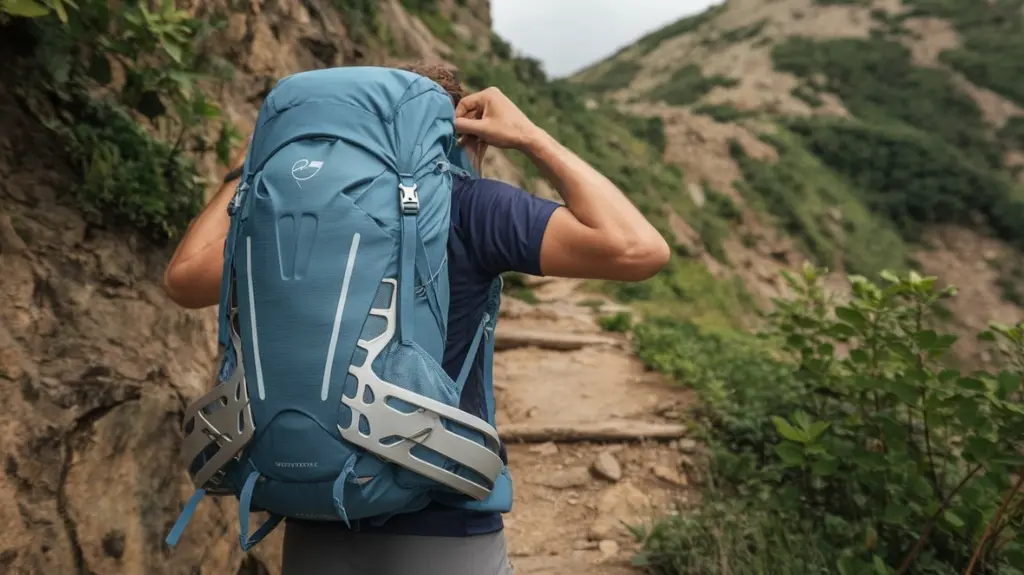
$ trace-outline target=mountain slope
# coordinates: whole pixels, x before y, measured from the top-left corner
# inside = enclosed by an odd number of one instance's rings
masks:
[[[694,197],[727,197],[743,207],[728,239],[705,238],[705,244],[721,240],[726,261],[756,294],[780,293],[763,279],[775,277],[771,271],[806,257],[840,272],[872,275],[885,268],[921,268],[946,280],[959,277],[958,286],[975,295],[952,303],[957,321],[975,329],[992,317],[1019,318],[1019,249],[1024,243],[1024,138],[1024,86],[1019,68],[1024,65],[1024,4],[1018,0],[777,0],[732,0],[665,27],[576,75],[571,81],[598,98],[631,113],[661,120],[666,136],[664,160],[681,166]]]

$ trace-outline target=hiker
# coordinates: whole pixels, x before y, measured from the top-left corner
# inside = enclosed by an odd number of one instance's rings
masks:
[[[486,359],[468,362],[469,376],[460,372],[470,349],[476,350],[474,337],[496,278],[503,272],[640,282],[656,274],[669,259],[669,247],[659,233],[614,184],[534,124],[496,87],[468,95],[452,72],[444,67],[416,65],[406,69],[435,81],[450,96],[455,108],[454,127],[473,167],[478,174],[489,146],[522,152],[548,178],[565,202],[563,206],[499,181],[453,172],[449,233],[447,237],[448,317],[442,367],[449,377],[467,381],[457,401],[460,409],[482,419],[493,418],[490,391],[483,386]],[[370,521],[311,521],[289,518],[286,525],[282,575],[486,575],[511,573],[500,513],[457,508],[434,502],[419,511],[392,516],[382,524]],[[220,302],[225,241],[229,230],[228,208],[234,192],[237,169],[227,177],[219,192],[188,229],[165,272],[165,289],[173,301],[187,308],[202,308]],[[567,399],[579,390],[565,389]],[[500,459],[507,461],[503,444]]]

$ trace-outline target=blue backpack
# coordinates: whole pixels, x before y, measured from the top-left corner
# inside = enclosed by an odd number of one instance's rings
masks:
[[[248,551],[284,518],[381,524],[394,515],[419,511],[433,501],[470,510],[508,512],[513,494],[495,426],[491,367],[501,285],[498,279],[460,374],[454,382],[441,367],[446,338],[449,301],[447,255],[453,171],[468,172],[465,152],[455,145],[453,102],[434,81],[410,72],[377,67],[348,67],[304,72],[282,79],[263,102],[237,191],[231,203],[219,313],[222,360],[214,388],[186,409],[182,453],[196,489],[166,540],[174,547],[203,494],[237,496],[242,548]],[[460,393],[482,348],[488,422],[459,409]],[[249,512],[267,511],[270,519],[250,536]]]

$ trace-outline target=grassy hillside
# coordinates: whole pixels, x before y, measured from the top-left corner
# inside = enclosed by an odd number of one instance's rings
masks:
[[[1024,237],[1019,224],[1024,194],[1015,178],[1022,166],[1007,160],[1021,150],[1019,134],[1024,116],[1019,110],[997,123],[986,117],[975,95],[962,88],[966,80],[1008,101],[1010,109],[1021,102],[1018,67],[1024,62],[1022,2],[1002,0],[981,5],[967,0],[911,0],[894,13],[866,1],[730,2],[668,26],[580,74],[576,82],[593,95],[614,94],[633,103],[656,102],[728,122],[756,119],[783,129],[784,135],[767,139],[784,157],[781,163],[760,166],[748,159],[737,158],[744,177],[739,186],[747,202],[776,217],[775,222],[801,241],[805,253],[821,263],[830,263],[834,248],[842,248],[849,271],[872,274],[894,263],[870,255],[860,231],[896,231],[905,242],[917,242],[928,225],[943,222],[966,223],[980,213],[996,236],[1018,245]],[[806,113],[788,114],[768,106],[751,106],[740,89],[728,92],[745,78],[712,72],[716,52],[730,52],[744,64],[767,55],[773,72],[796,80],[789,96],[806,103]],[[911,52],[931,40],[905,27],[924,18],[941,19],[959,35],[959,46],[940,51],[935,65],[920,65]],[[822,179],[821,167],[830,172],[827,196],[819,205],[851,208],[844,233],[825,233],[800,189]],[[800,14],[811,20],[831,9],[860,9],[862,19],[872,24],[863,36],[851,22],[849,30],[835,29],[831,38],[810,24],[800,29],[789,21]],[[820,108],[823,94],[835,97],[849,115],[839,120]],[[803,154],[817,158],[796,169],[793,159]],[[680,52],[668,68],[672,50]],[[738,17],[740,9],[755,13]],[[801,185],[785,184],[795,177]]]
[[[571,79],[589,98],[661,120],[666,135],[664,157],[680,162],[691,183],[720,176],[724,166],[732,170],[734,196],[759,222],[793,238],[802,258],[854,274],[846,305],[830,300],[822,270],[810,264],[789,280],[790,301],[778,301],[766,324],[770,335],[757,341],[735,331],[712,334],[698,323],[654,319],[635,329],[637,352],[653,367],[700,391],[711,473],[704,503],[643,532],[647,548],[640,560],[656,573],[1018,573],[1023,549],[1020,485],[1010,481],[1024,464],[1015,454],[1007,464],[970,450],[982,440],[965,440],[951,429],[962,427],[1018,454],[1023,436],[1012,415],[991,427],[973,414],[999,414],[1004,408],[960,405],[953,397],[1001,396],[1000,384],[975,384],[974,377],[1007,383],[1005,409],[1018,413],[1020,369],[996,373],[960,374],[949,348],[958,340],[974,339],[974,332],[944,333],[956,290],[940,291],[942,279],[913,273],[939,227],[957,226],[1003,245],[1017,262],[1024,247],[1022,168],[1024,1],[905,0],[901,3],[866,0],[731,0],[656,31]],[[714,142],[724,134],[750,134],[775,151],[755,158],[737,141],[702,156],[692,152],[694,141]],[[998,280],[1003,297],[1019,302],[1015,275]],[[731,223],[726,235],[743,236],[750,229],[749,215]],[[1019,332],[1003,327],[1004,350],[1019,350]],[[998,264],[965,260],[964,270]]]

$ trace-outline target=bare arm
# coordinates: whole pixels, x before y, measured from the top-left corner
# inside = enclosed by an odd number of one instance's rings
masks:
[[[237,179],[222,184],[211,201],[189,226],[165,270],[164,279],[164,290],[174,302],[186,308],[196,309],[218,304],[220,295],[224,243],[230,224],[227,208],[233,196]],[[242,148],[235,158],[232,166],[239,167],[244,160],[246,148]]]
[[[669,247],[659,233],[613,183],[588,164],[544,132],[539,132],[536,137],[528,141],[521,149],[552,183],[564,201],[569,211],[559,209],[552,215],[541,247],[541,268],[545,275],[631,281],[642,281],[656,274],[669,259]]]
[[[642,281],[656,274],[669,260],[670,250],[664,239],[619,189],[613,183],[534,124],[497,89],[491,88],[462,99],[456,113],[456,126],[460,133],[497,147],[517,149],[527,155],[552,183],[565,202],[567,209],[557,209],[552,216],[545,232],[541,249],[541,271],[546,275],[626,281]]]

